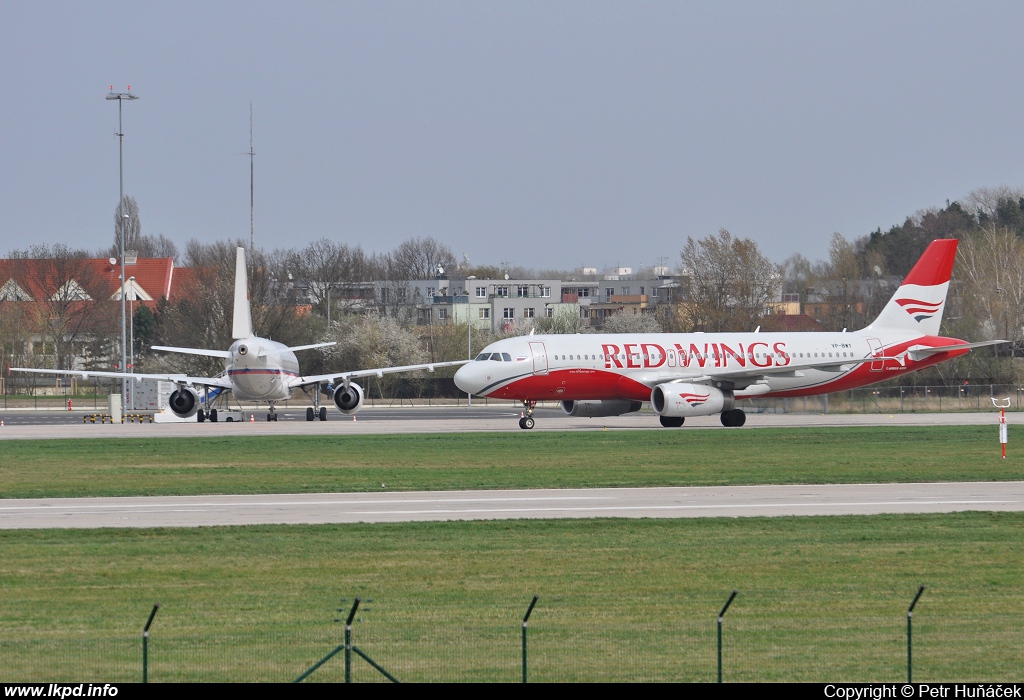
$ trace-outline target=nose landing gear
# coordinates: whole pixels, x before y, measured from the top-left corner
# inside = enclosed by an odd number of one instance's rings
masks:
[[[537,401],[523,400],[524,409],[525,409],[519,420],[519,427],[522,429],[529,430],[534,428],[535,424],[535,420],[533,416],[534,411]]]

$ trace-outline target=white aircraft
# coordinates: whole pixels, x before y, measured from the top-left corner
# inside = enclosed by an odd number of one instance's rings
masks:
[[[1007,342],[1002,340],[974,343],[937,336],[958,244],[954,238],[933,241],[873,324],[857,332],[633,334],[533,335],[495,341],[455,373],[455,382],[462,391],[479,396],[522,401],[525,409],[519,427],[530,430],[535,426],[534,409],[538,400],[560,400],[563,412],[572,416],[597,417],[621,415],[640,410],[642,402],[649,400],[663,427],[681,427],[686,417],[720,414],[723,426],[742,427],[746,418],[736,401],[757,397],[795,397],[821,394],[868,385],[940,363],[978,347]]]
[[[331,342],[291,347],[253,335],[246,277],[245,249],[237,248],[232,336],[236,340],[227,351],[163,346],[152,346],[156,350],[221,358],[225,360],[225,374],[217,377],[193,377],[180,374],[143,374],[96,371],[62,371],[13,367],[10,371],[63,375],[141,380],[150,379],[174,382],[178,387],[170,396],[169,407],[178,417],[187,418],[197,415],[199,421],[217,421],[217,409],[203,411],[201,404],[209,405],[209,401],[201,401],[197,389],[203,389],[208,400],[211,388],[217,393],[227,390],[238,400],[260,401],[269,404],[268,421],[277,421],[275,403],[291,398],[293,390],[314,386],[313,397],[314,406],[307,408],[306,421],[326,421],[326,407],[319,407],[320,383],[333,386],[333,402],[342,413],[349,414],[357,412],[365,400],[362,388],[351,380],[356,378],[411,371],[463,364],[468,361],[445,362],[303,376],[299,372],[296,351],[335,345]]]

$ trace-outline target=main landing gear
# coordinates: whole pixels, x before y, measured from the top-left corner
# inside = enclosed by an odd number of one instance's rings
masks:
[[[323,421],[327,421],[327,409],[320,406],[321,385],[314,385],[311,390],[307,387],[303,387],[303,391],[312,399],[314,405],[311,407],[307,407],[306,414],[306,421],[311,422],[316,420]]]
[[[537,401],[523,400],[524,412],[519,420],[519,427],[522,429],[529,430],[534,428],[535,424],[535,420],[533,416],[534,411]]]
[[[726,427],[740,427],[744,425],[746,420],[745,413],[740,409],[734,409],[722,412],[721,417],[722,425]]]
[[[720,417],[723,426],[728,427],[740,427],[744,425],[746,420],[745,413],[740,409],[733,409],[722,412]],[[676,428],[681,427],[684,423],[684,417],[676,417],[660,416],[660,422],[663,427],[670,428]]]

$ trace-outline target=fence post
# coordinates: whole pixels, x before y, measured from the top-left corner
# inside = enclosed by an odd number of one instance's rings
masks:
[[[522,621],[522,682],[527,684],[527,630],[528,620],[540,596],[535,594],[526,612]]]
[[[717,620],[717,650],[718,672],[718,683],[722,683],[723,674],[722,671],[722,625],[724,615],[737,595],[738,591],[734,589],[719,614]]]
[[[915,597],[909,607],[907,613],[907,683],[912,683],[912,616],[914,608],[925,589],[925,585],[921,585]]]
[[[149,617],[144,627],[142,638],[142,683],[148,683],[148,644],[149,630],[160,604],[154,604]]]
[[[356,596],[348,617],[345,623],[345,683],[351,683],[351,663],[352,645],[351,641],[352,631],[352,626],[355,615],[361,601],[361,597]]]

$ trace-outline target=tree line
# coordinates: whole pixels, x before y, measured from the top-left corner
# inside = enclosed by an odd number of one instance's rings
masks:
[[[963,378],[1016,381],[1014,350],[1021,348],[1024,323],[1024,191],[1003,189],[977,191],[940,209],[921,211],[885,232],[879,229],[851,242],[837,232],[831,236],[827,260],[813,262],[798,253],[777,265],[766,258],[752,239],[736,237],[726,230],[701,238],[689,237],[679,256],[674,295],[660,299],[657,315],[617,314],[606,321],[604,332],[659,332],[777,330],[782,295],[795,296],[825,330],[857,329],[872,321],[932,238],[957,237],[961,242],[943,325],[944,334],[969,340],[1008,339],[1013,343],[1000,353],[977,352],[934,369],[919,381],[958,381]],[[293,346],[335,339],[339,345],[301,358],[306,372],[461,359],[500,336],[474,329],[471,349],[466,325],[433,322],[420,327],[409,317],[382,306],[373,296],[373,283],[400,287],[405,281],[435,278],[439,269],[462,276],[536,278],[535,270],[469,264],[441,242],[429,237],[409,239],[387,254],[367,253],[360,247],[324,238],[299,249],[247,250],[254,330],[258,334]],[[219,359],[149,352],[151,344],[224,349],[230,345],[235,249],[245,241],[189,242],[182,253],[165,237],[142,234],[137,203],[126,197],[123,217],[115,216],[114,244],[99,257],[118,257],[123,235],[126,248],[143,257],[173,257],[177,266],[194,271],[169,300],[162,298],[155,311],[139,304],[134,313],[136,370],[215,374],[223,370]],[[9,259],[48,259],[48,265],[24,266],[40,277],[33,286],[54,290],[32,306],[1,301],[0,341],[5,361],[17,364],[33,329],[44,334],[53,356],[43,360],[56,368],[69,368],[74,357],[88,356],[107,364],[120,340],[119,302],[77,304],[94,283],[80,261],[97,255],[58,244],[12,251]],[[536,332],[588,332],[577,308],[560,308],[552,318],[517,321],[510,334]],[[539,276],[566,279],[575,273],[545,270]]]

